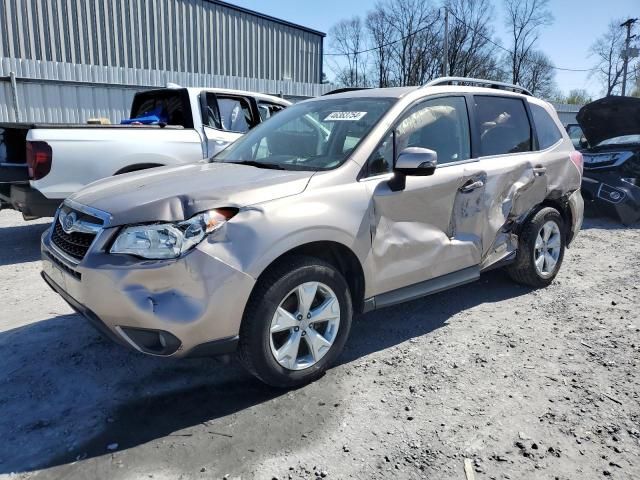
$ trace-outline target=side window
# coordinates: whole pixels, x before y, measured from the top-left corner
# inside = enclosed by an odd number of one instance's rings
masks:
[[[264,121],[271,117],[280,111],[284,109],[284,107],[280,105],[274,104],[267,102],[260,101],[258,104],[258,108],[261,120]]]
[[[533,103],[529,103],[533,119],[535,125],[540,149],[545,149],[550,147],[562,139],[562,135],[559,130],[554,121],[546,110],[542,107]]]
[[[193,121],[188,101],[188,96],[181,90],[176,90],[167,92],[157,93],[152,91],[147,93],[137,94],[132,105],[131,120],[134,122],[151,124],[158,123],[162,123],[174,126],[182,126],[185,128],[193,128]]]
[[[567,125],[567,132],[574,146],[574,148],[579,149],[588,147],[588,143],[585,138],[582,129],[579,125],[575,124]]]
[[[244,133],[254,126],[249,102],[245,98],[235,97],[226,97],[218,96],[218,106],[220,114],[220,118],[222,129],[233,132]]]
[[[205,103],[204,101],[202,116],[204,125],[207,126],[218,129],[222,129],[222,123],[221,125],[220,115],[215,94],[211,92],[206,92],[205,95]]]
[[[531,129],[525,106],[521,99],[495,96],[475,96],[477,127],[480,133],[481,155],[488,156],[531,151],[532,147]]]
[[[388,173],[392,171],[394,160],[394,139],[393,132],[389,132],[383,140],[374,151],[372,155],[369,158],[367,164],[366,176],[369,177]]]
[[[465,160],[471,158],[470,133],[467,107],[464,97],[443,97],[425,101],[417,105],[405,114],[396,128],[396,152],[400,152],[407,147],[419,147],[434,150],[437,154],[439,164],[445,164]]]

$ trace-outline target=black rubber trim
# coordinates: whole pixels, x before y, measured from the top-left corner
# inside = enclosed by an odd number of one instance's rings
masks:
[[[456,287],[479,279],[480,275],[480,271],[478,267],[474,266],[411,285],[388,292],[380,294],[370,299],[365,300],[365,304],[372,301],[376,309],[385,307],[409,301]]]
[[[230,354],[234,353],[237,349],[239,341],[239,336],[226,337],[221,339],[208,342],[196,346],[190,350],[186,356],[191,357],[206,357]]]
[[[91,325],[103,335],[118,344],[131,348],[131,346],[123,339],[118,336],[105,325],[96,314],[76,300],[55,283],[45,272],[41,272],[41,275],[45,282],[57,293],[77,312],[87,319]]]

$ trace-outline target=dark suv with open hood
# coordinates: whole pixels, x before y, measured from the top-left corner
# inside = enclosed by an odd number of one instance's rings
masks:
[[[591,210],[616,217],[625,224],[631,224],[640,220],[640,98],[611,96],[601,99],[584,106],[576,116],[588,144],[582,152],[584,161],[584,175],[582,185],[582,193],[586,204]]]

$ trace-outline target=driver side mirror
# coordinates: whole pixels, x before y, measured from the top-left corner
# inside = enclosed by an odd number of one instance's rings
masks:
[[[408,147],[401,151],[398,156],[394,170],[406,175],[421,176],[428,176],[433,174],[437,166],[437,154],[434,150],[418,147]]]
[[[426,176],[433,175],[437,166],[437,154],[434,150],[418,147],[408,147],[401,151],[397,158],[394,170],[394,176],[389,182],[389,186],[392,191],[399,191],[404,190],[406,183],[406,176]]]

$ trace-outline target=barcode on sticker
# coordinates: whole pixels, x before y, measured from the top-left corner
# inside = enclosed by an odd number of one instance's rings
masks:
[[[357,121],[363,118],[368,112],[331,112],[323,121]]]

